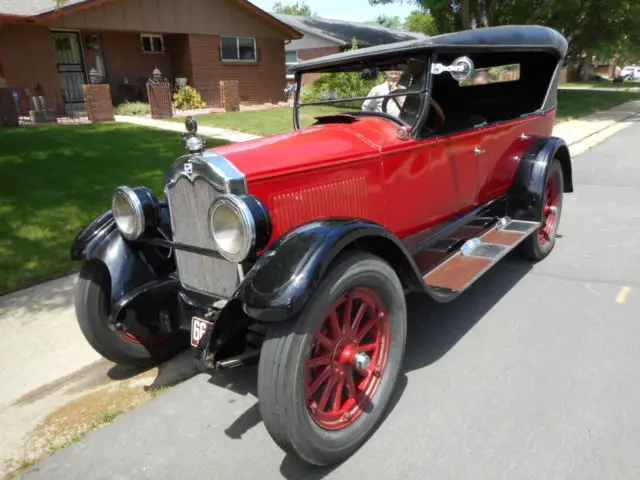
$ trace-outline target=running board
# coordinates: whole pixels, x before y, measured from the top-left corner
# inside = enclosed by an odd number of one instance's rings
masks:
[[[443,288],[455,292],[461,292],[465,290],[507,254],[515,248],[531,234],[539,228],[540,222],[515,220],[505,217],[499,220],[495,226],[479,237],[469,240],[453,255],[423,277],[424,282],[431,287]]]

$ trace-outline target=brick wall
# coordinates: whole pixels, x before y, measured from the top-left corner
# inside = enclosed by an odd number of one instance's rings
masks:
[[[312,59],[341,52],[344,47],[336,46],[334,47],[322,47],[316,48],[302,49],[298,50],[298,60],[303,61]],[[302,85],[308,85],[313,83],[321,74],[304,74],[302,80]]]
[[[45,27],[4,24],[0,28],[0,56],[6,81],[6,85],[9,90],[17,90],[20,95],[20,103],[23,113],[33,108],[30,98],[25,95],[24,88],[32,89],[38,81],[44,89],[47,108],[58,108],[62,102],[61,88],[58,77],[57,68],[54,60],[53,41],[49,29]]]
[[[189,46],[192,70],[190,78],[191,84],[197,89],[209,89],[213,87],[217,90],[220,81],[229,80],[238,80],[241,101],[255,103],[284,101],[285,76],[286,72],[285,64],[284,43],[282,39],[255,39],[258,51],[258,62],[221,61],[219,55],[219,37],[207,35],[189,35]],[[219,93],[215,93],[214,103],[220,107]]]
[[[137,87],[139,92],[146,93],[146,81],[151,75],[155,67],[159,68],[165,78],[171,81],[173,76],[171,58],[169,52],[159,53],[144,53],[139,50],[140,40],[140,33],[104,31],[101,34],[105,66],[114,102],[118,104],[124,100],[124,91],[118,86],[123,84],[126,77],[131,87]],[[169,48],[168,39],[166,48]]]
[[[114,109],[112,103],[111,92],[108,84],[88,84],[84,86],[84,91],[86,110],[89,121],[95,122],[114,121]]]

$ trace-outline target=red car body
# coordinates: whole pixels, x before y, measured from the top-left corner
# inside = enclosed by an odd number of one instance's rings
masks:
[[[205,150],[194,119],[189,116],[183,138],[189,153],[175,160],[166,173],[162,201],[148,187],[117,187],[110,209],[95,219],[74,239],[71,258],[84,262],[76,290],[78,324],[93,347],[105,357],[120,364],[146,366],[167,358],[191,344],[196,362],[204,371],[241,364],[259,355],[258,394],[262,418],[271,437],[283,450],[315,465],[336,464],[353,454],[382,420],[401,369],[407,334],[406,293],[420,292],[443,304],[458,297],[510,252],[517,249],[527,260],[542,261],[554,248],[564,193],[573,192],[571,159],[565,141],[552,135],[557,105],[557,86],[568,42],[557,32],[540,26],[487,28],[347,52],[304,62],[294,67],[297,84],[292,132]],[[319,105],[328,110],[310,126],[300,127],[301,110]],[[304,73],[317,79],[300,91]]]

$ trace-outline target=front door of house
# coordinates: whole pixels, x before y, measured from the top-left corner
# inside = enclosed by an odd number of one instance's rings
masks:
[[[86,76],[83,53],[81,47],[80,38],[78,32],[60,31],[53,31],[52,34],[54,46],[54,53],[61,87],[64,100],[64,106],[67,113],[76,113],[84,110],[84,95],[83,86],[86,81]]]

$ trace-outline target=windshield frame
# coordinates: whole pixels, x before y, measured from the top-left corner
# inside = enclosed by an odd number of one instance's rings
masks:
[[[331,69],[316,69],[308,71],[295,71],[295,86],[293,112],[294,130],[305,128],[300,126],[300,109],[312,105],[327,105],[343,103],[353,101],[362,101],[370,99],[388,98],[406,96],[416,96],[420,99],[418,112],[414,121],[410,124],[401,119],[387,113],[363,110],[357,110],[341,112],[341,114],[364,117],[373,116],[390,121],[401,127],[409,127],[411,137],[419,131],[428,113],[430,91],[432,80],[431,66],[436,56],[435,52],[417,53],[399,56],[386,56],[370,59],[362,59],[340,65],[341,68],[347,69],[351,68],[355,71],[381,67],[390,62],[401,63],[405,61],[416,60],[423,62],[425,70],[425,79],[419,89],[409,92],[405,91],[384,95],[353,97],[338,99],[321,100],[310,102],[301,103],[300,98],[302,87],[303,74],[330,73]]]

